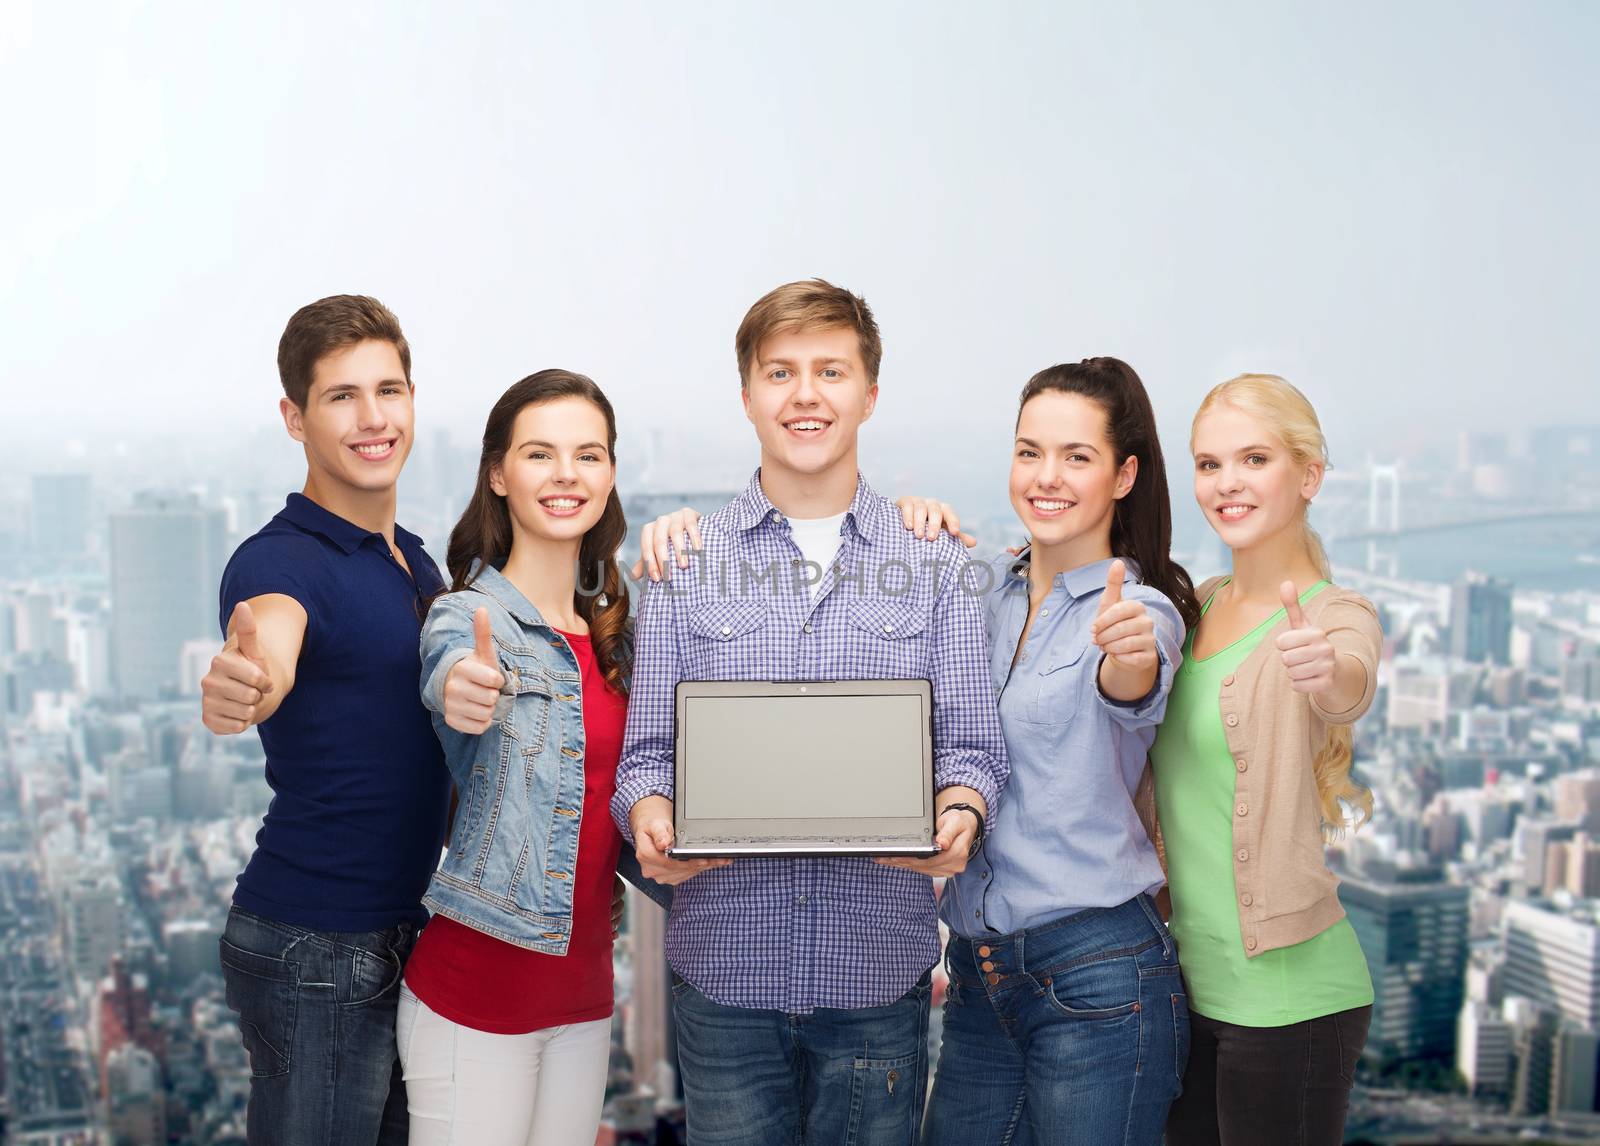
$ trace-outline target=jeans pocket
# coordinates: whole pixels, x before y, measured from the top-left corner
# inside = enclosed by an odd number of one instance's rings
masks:
[[[852,1074],[851,1107],[845,1146],[875,1146],[880,1143],[911,1142],[922,1110],[924,1095],[917,1093],[923,1055],[915,1054],[893,1059],[854,1059]]]
[[[370,1004],[392,994],[399,983],[403,972],[401,960],[391,948],[382,946],[375,950],[352,946],[347,949],[350,955],[350,983],[348,1005],[355,1006]]]
[[[1140,1011],[1140,974],[1135,957],[1123,955],[1094,960],[1042,977],[1039,981],[1046,998],[1059,1014],[1076,1019],[1113,1021],[1130,1019]]]
[[[254,1077],[273,1077],[289,1073],[296,1020],[299,989],[299,968],[296,962],[247,951],[224,939],[219,940],[227,1006],[237,1014],[241,1036]]]

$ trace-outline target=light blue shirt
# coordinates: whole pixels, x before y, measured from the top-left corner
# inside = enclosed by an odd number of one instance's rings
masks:
[[[1106,698],[1097,684],[1101,655],[1090,636],[1111,561],[1101,561],[1057,576],[1013,668],[1013,657],[1029,610],[1028,553],[1017,558],[1005,553],[993,560],[985,613],[990,665],[1010,767],[1009,787],[981,852],[944,888],[940,913],[955,933],[974,939],[1033,928],[1088,908],[1115,906],[1162,886],[1164,878],[1155,849],[1135,811],[1134,798],[1180,660],[1185,630],[1176,608],[1161,592],[1140,584],[1131,561],[1124,582],[1123,599],[1141,601],[1154,617],[1160,667],[1155,687],[1143,700],[1126,704]]]

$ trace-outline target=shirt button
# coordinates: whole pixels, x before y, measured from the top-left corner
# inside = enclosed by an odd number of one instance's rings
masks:
[[[721,634],[725,636],[731,635],[731,627],[725,625],[720,630]]]
[[[1255,950],[1257,946],[1257,940],[1253,937],[1246,939],[1246,947],[1250,950]]]
[[[974,918],[977,920],[981,920],[981,910],[979,910],[974,912]]]
[[[1241,862],[1247,861],[1248,855],[1247,849],[1240,848],[1236,853],[1237,859]]]
[[[1248,806],[1242,803],[1238,805],[1236,810],[1238,815],[1242,817],[1247,815],[1248,811]]]
[[[774,509],[771,513],[771,520],[775,522],[780,522],[783,520],[780,510]]]
[[[1236,727],[1240,721],[1236,714],[1229,714],[1226,718],[1226,724],[1230,727]]]
[[[1049,612],[1049,608],[1041,608],[1039,616],[1042,618],[1048,616]]]
[[[810,623],[805,623],[803,626],[803,632],[809,634],[813,632],[813,625]]]
[[[1224,686],[1229,686],[1233,685],[1235,681],[1235,677],[1232,673],[1223,678],[1222,682]]]
[[[802,894],[796,897],[796,904],[804,906],[808,901],[808,895]]]
[[[883,625],[883,631],[886,633],[890,633],[894,631],[894,625],[887,623]]]
[[[1243,893],[1240,898],[1241,903],[1245,906],[1251,906],[1253,902],[1253,896],[1249,893]]]
[[[1247,770],[1247,766],[1246,761],[1242,758],[1236,759],[1236,767],[1238,772],[1242,773]]]

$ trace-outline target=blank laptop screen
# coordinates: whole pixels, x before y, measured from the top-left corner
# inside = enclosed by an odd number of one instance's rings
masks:
[[[916,817],[926,814],[923,751],[925,722],[920,697],[891,695],[813,696],[685,697],[686,771],[682,794],[685,815],[694,819],[772,819],[850,817]]]

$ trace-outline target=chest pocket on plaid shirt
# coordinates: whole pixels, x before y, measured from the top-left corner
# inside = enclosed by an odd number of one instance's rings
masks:
[[[926,630],[929,619],[927,608],[896,600],[863,600],[850,605],[848,629],[853,663],[857,665],[862,676],[880,678],[921,678],[926,676]]]
[[[699,607],[689,616],[688,627],[693,638],[689,643],[689,667],[695,676],[711,679],[726,675],[727,656],[741,656],[741,650],[748,649],[751,662],[761,658],[757,645],[768,618],[768,605],[760,600],[719,600]]]

